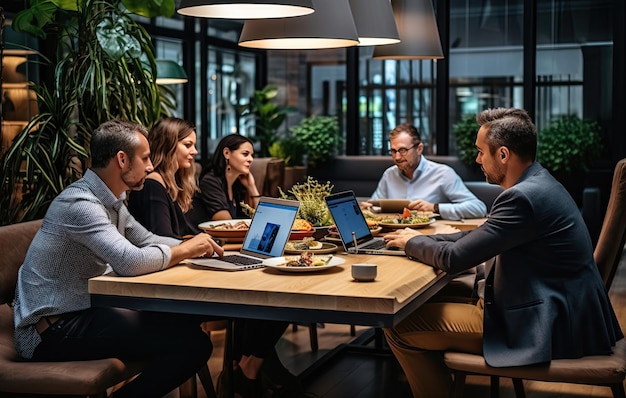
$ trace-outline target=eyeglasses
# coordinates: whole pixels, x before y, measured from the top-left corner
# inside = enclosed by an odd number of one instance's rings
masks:
[[[397,149],[392,149],[388,150],[388,154],[395,156],[397,152],[398,153],[402,156],[404,157],[408,152],[410,150],[414,148],[420,144],[416,144],[408,148],[400,148],[396,150]]]

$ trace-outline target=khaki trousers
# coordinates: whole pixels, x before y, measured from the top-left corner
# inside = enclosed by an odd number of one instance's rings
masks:
[[[392,351],[399,362],[407,378],[415,398],[448,398],[451,392],[452,380],[450,373],[443,361],[443,351],[452,350],[478,354],[482,354],[483,310],[483,301],[479,300],[476,304],[467,302],[429,302],[425,304],[394,328],[384,330],[387,341]]]

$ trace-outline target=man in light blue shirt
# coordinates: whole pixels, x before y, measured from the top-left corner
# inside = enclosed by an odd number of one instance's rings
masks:
[[[438,213],[443,219],[456,220],[467,218],[477,218],[484,217],[487,212],[486,205],[467,188],[458,174],[449,166],[431,161],[422,156],[424,146],[416,128],[410,124],[402,124],[390,131],[390,153],[395,164],[384,172],[375,191],[372,195],[372,199],[410,199],[409,209],[414,210]]]

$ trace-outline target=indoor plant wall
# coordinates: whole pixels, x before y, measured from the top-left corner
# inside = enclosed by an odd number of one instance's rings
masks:
[[[54,2],[47,0],[32,0],[28,8],[18,14],[13,24],[15,29],[44,39],[48,35],[58,38],[54,43],[56,57],[47,61],[54,70],[54,81],[46,85],[32,84],[38,98],[40,111],[16,138],[1,160],[0,224],[8,224],[42,217],[53,198],[69,184],[81,176],[88,164],[88,148],[91,132],[104,121],[116,118],[134,121],[150,127],[162,114],[160,93],[155,81],[156,68],[154,47],[147,32],[129,16],[132,12],[148,17],[173,15],[175,0],[86,0]]]

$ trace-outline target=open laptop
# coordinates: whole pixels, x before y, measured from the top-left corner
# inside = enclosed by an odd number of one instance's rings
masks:
[[[257,206],[248,231],[244,239],[240,253],[224,255],[223,257],[201,258],[188,259],[189,263],[222,270],[234,271],[260,268],[264,259],[274,257],[279,257],[283,255],[283,251],[290,236],[292,227],[300,206],[299,201],[265,197],[261,197]]]
[[[404,257],[405,251],[397,249],[386,249],[383,237],[373,237],[355,196],[352,191],[347,191],[329,195],[325,197],[325,201],[337,228],[345,250],[349,253],[370,254],[400,255]]]

